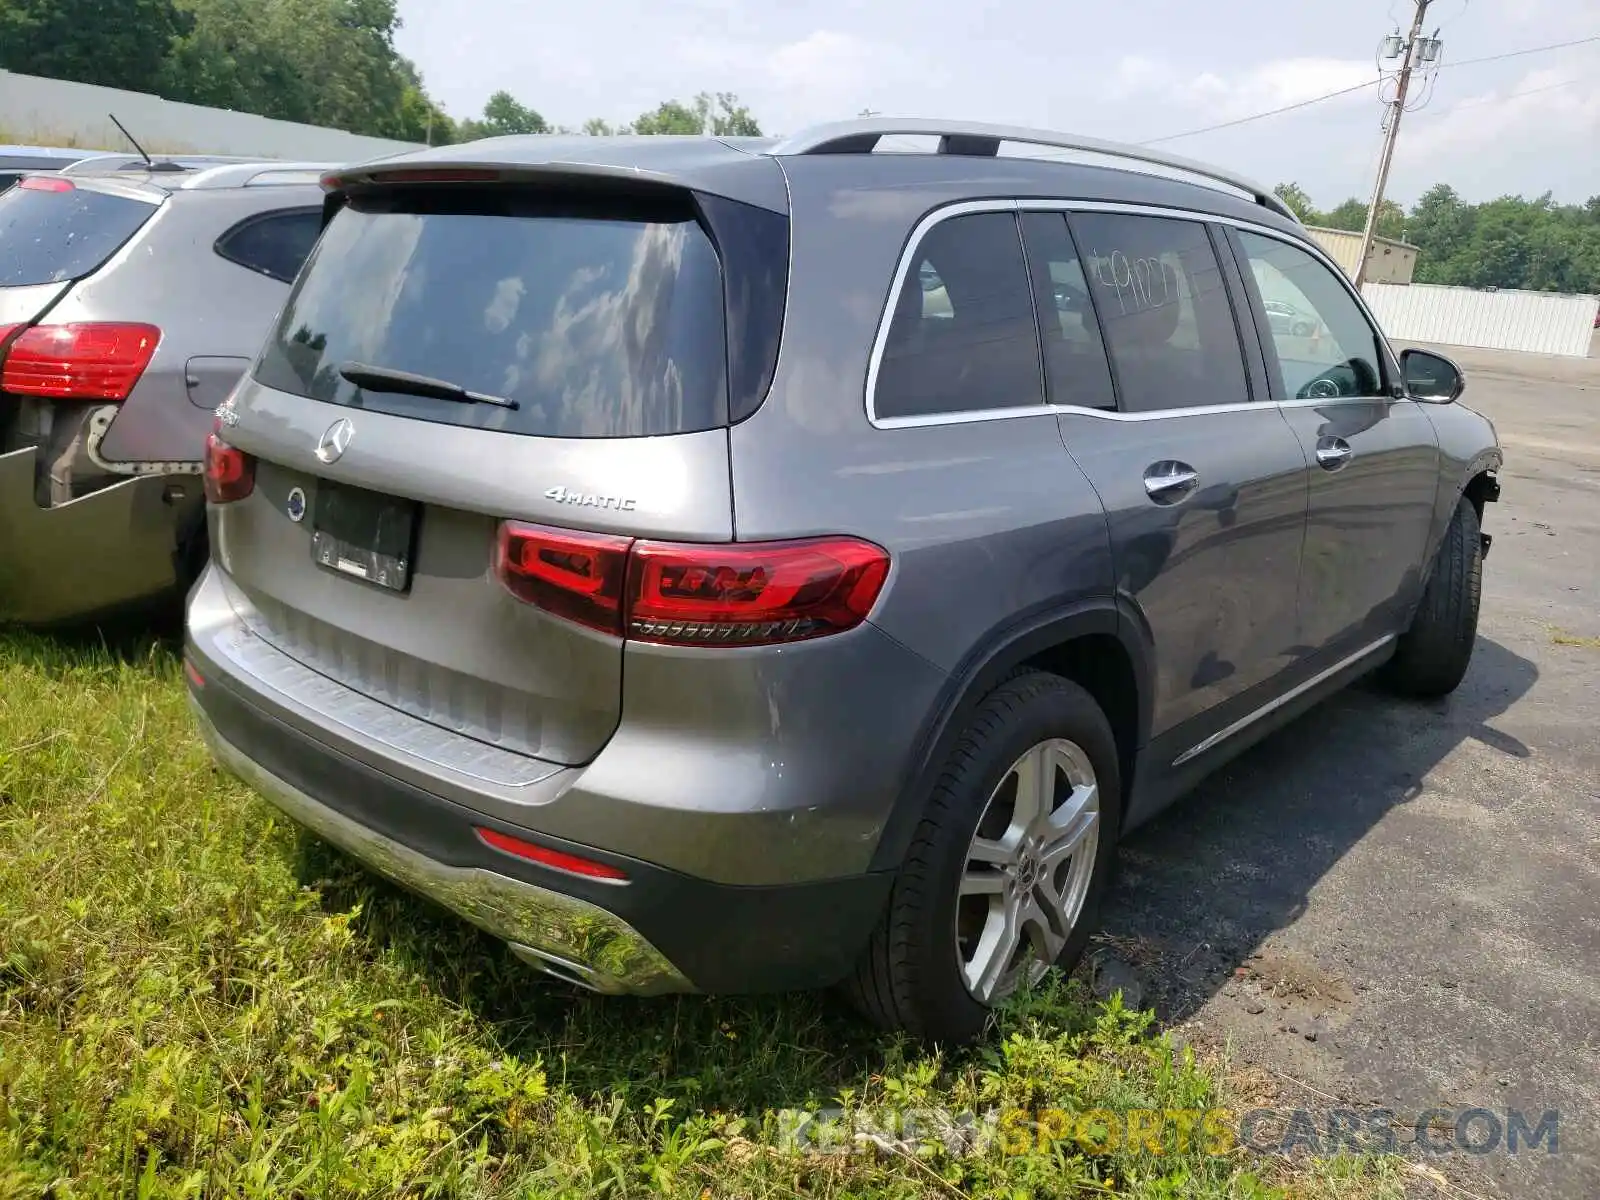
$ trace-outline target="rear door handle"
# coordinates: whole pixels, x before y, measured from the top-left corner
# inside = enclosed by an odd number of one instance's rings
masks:
[[[1315,454],[1318,465],[1326,470],[1336,470],[1343,466],[1353,455],[1352,449],[1344,439],[1336,437],[1326,437],[1319,439]]]
[[[1169,460],[1165,460],[1151,465],[1144,474],[1143,481],[1147,496],[1158,504],[1176,503],[1193,490],[1199,481],[1199,473],[1186,463]]]

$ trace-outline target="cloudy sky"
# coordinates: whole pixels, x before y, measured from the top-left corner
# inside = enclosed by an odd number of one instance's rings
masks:
[[[402,0],[399,49],[418,63],[433,96],[455,117],[477,115],[489,93],[504,88],[557,124],[577,125],[592,115],[625,122],[669,96],[686,99],[701,91],[735,91],[771,134],[872,110],[887,115],[967,118],[1058,128],[1129,142],[1158,138],[1272,109],[1377,78],[1376,43],[1399,23],[1409,29],[1411,0],[1128,0],[1067,3],[1027,0],[985,6],[966,0],[812,0],[805,6],[750,0],[602,0],[538,6],[520,0]],[[1426,105],[1406,115],[1388,194],[1407,204],[1440,179],[1477,201],[1509,192],[1575,201],[1600,193],[1600,42],[1477,65],[1463,61],[1600,34],[1600,0],[1433,0],[1425,29],[1440,28],[1445,67],[1434,77]],[[1231,166],[1264,181],[1296,180],[1324,207],[1371,190],[1380,138],[1377,86],[1280,116],[1160,144],[1175,152]]]

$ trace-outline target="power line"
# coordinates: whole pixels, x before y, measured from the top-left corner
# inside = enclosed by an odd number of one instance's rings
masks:
[[[1498,103],[1591,81],[1581,78],[1575,78],[1512,93],[1502,96],[1490,96],[1467,99],[1447,108],[1428,114],[1434,116],[1446,116],[1460,109],[1488,103]]]
[[[1183,132],[1142,141],[1138,145],[1148,145],[1195,136],[1199,134],[1236,126],[1317,104],[1341,96],[1364,90],[1375,86],[1381,81],[1374,79],[1298,102],[1256,114]]]
[[[1309,99],[1251,115],[1182,132],[1142,141],[1138,145],[1152,145],[1233,127],[1304,108],[1379,85],[1383,80],[1374,79],[1317,96]],[[1442,70],[1497,61],[1576,46],[1600,42],[1600,34],[1575,40],[1513,51],[1495,55],[1440,64],[1438,69]]]

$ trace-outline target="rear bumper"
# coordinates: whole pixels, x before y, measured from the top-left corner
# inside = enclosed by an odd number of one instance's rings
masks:
[[[712,882],[602,849],[559,839],[489,816],[365,763],[270,714],[191,642],[186,650],[204,685],[189,682],[202,734],[219,762],[298,822],[395,882],[435,900],[480,928],[511,943],[520,956],[556,976],[601,992],[647,994],[694,991],[721,993],[785,991],[828,986],[848,973],[882,909],[892,877],[879,873],[792,885],[744,886]],[[490,848],[474,830],[485,827],[617,867],[627,874],[626,883],[588,879]]]
[[[42,509],[33,498],[37,451],[29,448],[0,456],[0,619],[40,626],[79,619],[161,596],[179,585],[174,559],[178,532],[203,504],[199,477],[153,476],[129,479],[63,505]],[[185,487],[185,498],[169,503],[166,489],[176,484]]]

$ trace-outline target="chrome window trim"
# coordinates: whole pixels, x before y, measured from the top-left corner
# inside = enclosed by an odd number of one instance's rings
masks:
[[[874,339],[866,377],[865,414],[874,429],[898,429],[1003,420],[1044,415],[1077,415],[1112,421],[1137,421],[1260,410],[1267,407],[1307,407],[1337,403],[1395,402],[1405,398],[1387,396],[1245,401],[1237,403],[1189,406],[1130,413],[1072,405],[1047,404],[921,415],[879,417],[876,411],[876,390],[884,351],[900,293],[922,241],[939,223],[959,216],[989,212],[1092,212],[1154,217],[1226,225],[1267,236],[1307,252],[1333,272],[1374,331],[1391,373],[1398,376],[1398,363],[1384,333],[1365,302],[1336,263],[1309,238],[1233,216],[1191,210],[1106,201],[1014,197],[961,201],[941,206],[924,215],[913,228],[898,262]]]

